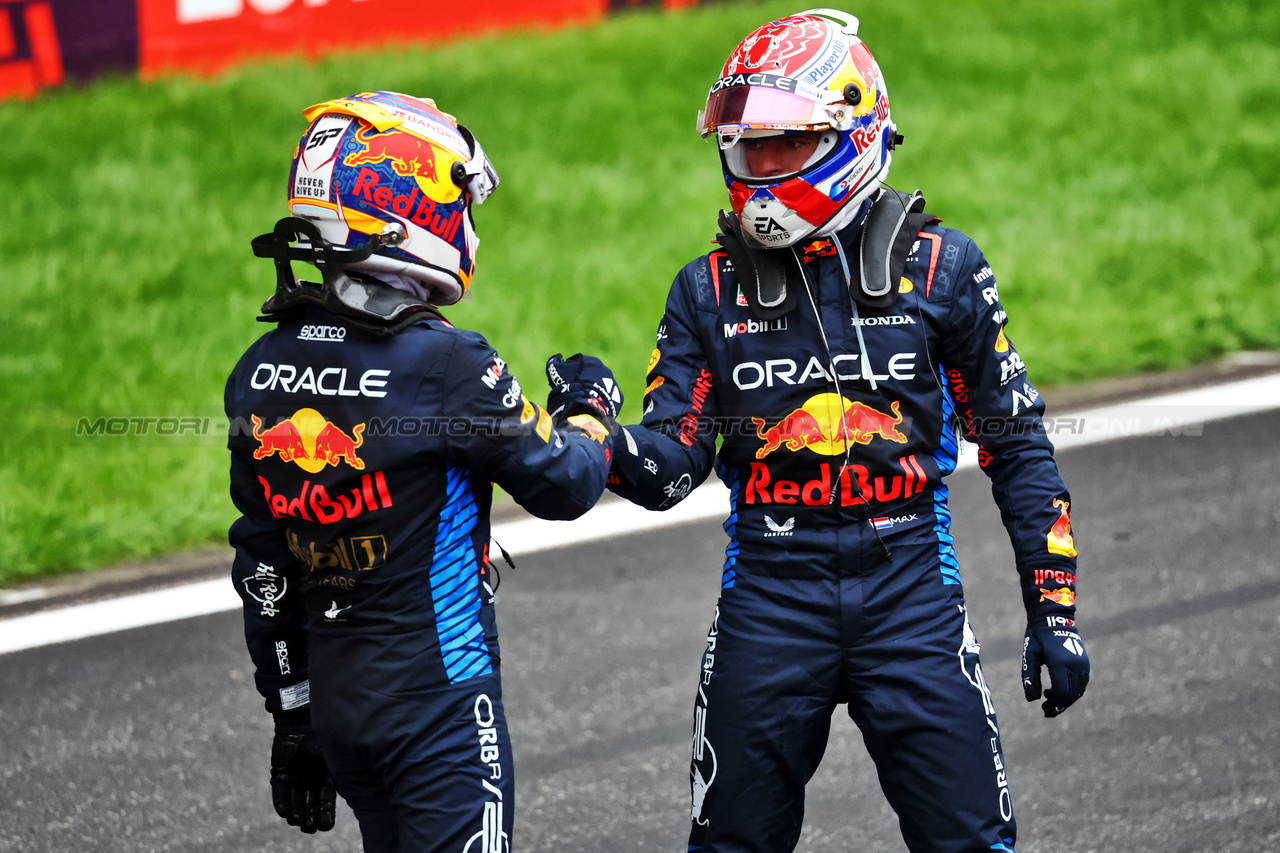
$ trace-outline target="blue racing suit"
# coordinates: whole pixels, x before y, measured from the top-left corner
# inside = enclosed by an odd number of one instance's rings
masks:
[[[1043,404],[1004,328],[1007,320],[990,267],[971,239],[932,220],[917,235],[891,308],[869,309],[852,301],[845,267],[831,239],[796,248],[805,277],[796,308],[772,321],[754,319],[724,251],[689,262],[674,280],[650,359],[642,422],[620,437],[609,488],[650,510],[672,507],[715,470],[731,492],[721,596],[707,645],[695,708],[690,851],[790,851],[800,838],[804,786],[822,758],[834,705],[848,702],[912,851],[1012,850],[1016,831],[996,720],[965,610],[944,479],[957,465],[958,433],[975,442],[1012,542],[1028,613],[1074,615],[1075,552],[1069,528],[1069,498],[1041,423]],[[857,263],[860,219],[837,235],[849,263]]]
[[[310,718],[338,790],[357,815],[367,851],[504,851],[509,849],[514,795],[510,744],[504,719],[489,551],[489,513],[494,482],[539,517],[569,519],[585,513],[603,493],[612,441],[606,429],[553,424],[550,414],[527,398],[504,362],[480,335],[435,319],[423,320],[390,337],[378,337],[314,306],[299,321],[282,324],[250,346],[227,382],[225,405],[231,424],[231,495],[242,516],[231,526],[234,583],[244,602],[245,632],[258,689],[278,721]]]

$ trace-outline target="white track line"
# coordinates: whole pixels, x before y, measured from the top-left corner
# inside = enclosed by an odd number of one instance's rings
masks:
[[[239,608],[240,602],[228,578],[194,583],[36,613],[0,621],[0,654],[35,647],[85,638],[163,622],[179,620]]]
[[[1280,373],[1088,410],[1045,420],[1058,451],[1136,436],[1162,434],[1200,435],[1206,422],[1280,408]],[[238,609],[242,604],[227,579],[218,579],[0,620],[0,654],[150,625]],[[580,519],[570,522],[554,522],[531,518],[494,525],[493,534],[510,552],[519,556],[698,521],[725,518],[728,508],[728,489],[714,479],[699,488],[677,506],[663,513],[651,512],[622,501],[603,502]],[[977,458],[972,445],[963,445],[958,468],[975,467]]]

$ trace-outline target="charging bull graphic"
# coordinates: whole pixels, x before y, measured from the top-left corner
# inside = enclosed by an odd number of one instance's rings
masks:
[[[831,392],[812,397],[799,409],[795,410],[766,430],[764,418],[751,418],[764,445],[756,451],[756,459],[762,459],[785,445],[791,452],[807,449],[826,456],[844,453],[846,444],[869,444],[875,437],[903,444],[909,439],[897,428],[902,422],[899,401],[890,403],[891,416],[859,401],[851,401]]]
[[[1075,606],[1075,593],[1069,588],[1063,587],[1058,589],[1052,590],[1041,589],[1040,603],[1047,600],[1063,606]]]
[[[429,141],[413,134],[395,129],[380,132],[372,127],[361,127],[356,133],[356,141],[365,146],[363,150],[347,156],[344,161],[347,165],[354,166],[368,164],[377,164],[389,159],[395,172],[402,176],[424,177],[433,182],[437,181],[435,158],[435,148]]]
[[[362,445],[365,424],[358,424],[353,429],[354,440],[332,423],[326,423],[316,437],[312,458],[316,460],[323,460],[326,464],[336,466],[343,460],[352,467],[358,470],[364,470],[365,464],[354,452]]]
[[[358,470],[364,470],[365,464],[356,452],[363,443],[363,435],[366,425],[362,423],[355,425],[350,436],[314,409],[306,408],[297,411],[291,417],[268,429],[262,431],[262,420],[256,415],[251,415],[254,437],[259,443],[252,456],[259,460],[278,454],[281,461],[294,463],[309,473],[317,473],[329,465],[336,466],[343,462]]]
[[[346,156],[343,161],[347,166],[376,165],[389,161],[392,171],[402,177],[414,177],[421,190],[437,202],[450,203],[458,198],[462,191],[452,181],[450,171],[457,158],[427,139],[406,130],[393,128],[380,132],[371,127],[361,127],[353,139],[362,148]]]
[[[261,433],[262,420],[253,414],[253,436],[261,445],[253,452],[254,459],[262,459],[277,453],[283,462],[291,462],[297,459],[305,459],[309,458],[297,426],[291,421],[285,421]]]
[[[873,437],[878,436],[883,439],[905,444],[908,438],[895,428],[902,420],[899,401],[893,401],[890,407],[892,413],[891,417],[859,402],[854,402],[845,412],[842,421],[842,429],[852,443],[869,444]]]
[[[827,437],[817,417],[802,408],[789,414],[771,428],[764,429],[765,420],[760,418],[752,418],[752,422],[756,426],[758,437],[766,443],[756,451],[756,458],[761,459],[778,449],[784,442],[790,451],[798,451],[812,444],[825,441]]]

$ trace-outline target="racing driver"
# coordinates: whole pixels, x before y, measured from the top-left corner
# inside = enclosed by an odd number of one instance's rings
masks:
[[[381,853],[504,853],[510,849],[514,792],[510,743],[503,708],[493,594],[497,583],[489,558],[489,512],[494,481],[537,516],[568,519],[583,514],[602,495],[610,463],[610,429],[622,401],[607,368],[594,358],[551,359],[550,413],[528,399],[505,363],[480,334],[453,327],[435,308],[461,300],[472,280],[477,242],[471,213],[497,187],[498,177],[473,134],[429,100],[375,91],[323,103],[303,111],[310,124],[295,152],[289,179],[289,216],[253,243],[256,254],[275,260],[278,286],[261,319],[279,324],[250,347],[228,380],[225,402],[231,424],[231,494],[241,516],[231,527],[234,583],[244,602],[245,633],[259,691],[276,723],[271,756],[271,791],[276,812],[307,833],[333,828],[336,788],[358,817],[365,850]],[[297,280],[291,268],[294,260],[309,261],[323,273],[320,285]]]
[[[848,704],[911,851],[1013,851],[1017,832],[994,709],[967,618],[944,478],[957,467],[959,437],[973,441],[1011,539],[1028,620],[1022,671],[1027,700],[1041,697],[1041,668],[1049,671],[1042,709],[1051,718],[1080,698],[1090,666],[1074,624],[1076,555],[1070,531],[1070,501],[1041,424],[1043,405],[1010,338],[992,270],[972,240],[925,214],[922,195],[896,192],[884,184],[898,136],[881,72],[857,34],[857,18],[820,8],[774,21],[749,34],[730,55],[698,118],[701,134],[717,141],[732,210],[720,216],[719,250],[690,262],[674,279],[650,359],[642,423],[619,436],[610,489],[652,510],[672,507],[715,470],[730,490],[726,560],[695,699],[690,853],[777,853],[794,849],[801,832],[804,790],[823,754],[835,705]]]

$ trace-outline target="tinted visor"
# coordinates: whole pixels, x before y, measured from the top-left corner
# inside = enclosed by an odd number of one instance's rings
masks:
[[[769,137],[742,138],[722,151],[725,166],[733,177],[748,184],[778,184],[804,173],[825,160],[836,147],[839,137],[836,131],[828,129],[824,131],[780,133]],[[802,137],[816,137],[813,148],[797,160],[796,156],[776,151],[772,156],[752,155],[753,144],[769,144]],[[775,168],[784,167],[782,172],[772,172],[768,174],[756,174],[752,167],[753,161]],[[792,168],[784,168],[789,161]]]
[[[831,122],[824,106],[798,94],[778,89],[753,86],[737,86],[720,89],[709,96],[698,130],[705,136],[723,125],[735,125],[747,127],[801,129],[827,125]]]

